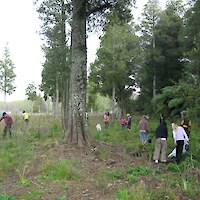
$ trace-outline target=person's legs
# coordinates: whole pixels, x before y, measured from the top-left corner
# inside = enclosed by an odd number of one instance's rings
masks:
[[[146,134],[144,133],[140,133],[140,137],[142,148],[143,146],[143,151],[147,150],[146,149],[146,146],[145,145],[147,140],[146,139]]]
[[[154,153],[153,158],[153,160],[157,163],[160,157],[161,142],[161,138],[157,138],[156,140]]]
[[[165,140],[161,140],[161,162],[166,162],[166,155],[167,141]]]
[[[6,124],[3,131],[3,138],[5,138],[7,133],[9,130],[9,126]]]
[[[8,127],[7,131],[9,132],[11,138],[11,126],[13,125],[9,124],[8,123]]]

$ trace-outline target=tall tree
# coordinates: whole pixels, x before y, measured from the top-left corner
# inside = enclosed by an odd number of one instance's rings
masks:
[[[36,87],[34,82],[30,84],[29,84],[25,90],[25,95],[26,95],[28,100],[32,102],[32,110],[31,108],[32,112],[33,114],[33,108],[34,102],[37,98],[37,90],[36,92],[37,88],[38,87]]]
[[[165,10],[161,13],[160,18],[156,26],[156,48],[159,49],[161,61],[157,60],[157,72],[156,70],[157,78],[157,83],[156,85],[157,93],[159,93],[163,87],[174,84],[174,82],[178,82],[181,77],[182,77],[182,73],[184,68],[183,63],[181,60],[183,57],[183,50],[181,45],[180,36],[183,29],[183,20],[181,16],[183,12],[183,6],[181,0],[170,0],[167,4]]]
[[[97,52],[97,59],[92,65],[91,73],[90,78],[96,85],[93,90],[100,92],[102,95],[109,96],[113,101],[113,106],[117,103],[119,107],[123,110],[125,107],[125,101],[132,95],[133,91],[136,86],[135,78],[137,73],[141,58],[141,49],[139,43],[139,37],[135,35],[136,30],[135,29],[134,24],[130,25],[126,22],[122,22],[113,15],[112,16],[109,23],[106,27],[105,33],[101,40],[100,48]],[[112,108],[112,109],[114,113],[114,108]]]
[[[72,4],[73,8],[72,13],[72,41],[71,39],[72,44],[71,49],[72,57],[71,80],[70,84],[71,88],[70,108],[69,117],[69,126],[68,133],[66,138],[69,143],[76,144],[80,146],[90,143],[90,136],[88,130],[88,126],[87,121],[85,116],[86,108],[86,86],[87,70],[86,33],[86,22],[87,18],[91,16],[95,16],[95,14],[103,14],[108,13],[110,9],[116,9],[123,18],[124,10],[134,1],[128,0],[120,0],[112,1],[114,0],[93,1],[89,1],[72,0]]]
[[[153,110],[157,109],[156,108],[156,103],[151,101],[165,86],[172,85],[180,79],[182,75],[183,65],[180,61],[183,56],[183,52],[181,46],[180,39],[180,34],[182,30],[183,26],[183,21],[180,15],[182,8],[181,1],[171,0],[167,5],[165,10],[157,14],[157,18],[156,23],[151,21],[156,17],[149,18],[145,14],[145,19],[142,25],[144,28],[144,33],[145,33],[142,37],[142,41],[144,45],[144,51],[146,55],[144,63],[139,74],[139,81],[141,89],[140,102],[143,102],[143,105],[145,105],[145,101],[148,105],[153,105]],[[147,13],[153,13],[150,8],[156,9],[154,8],[156,7],[151,5]],[[152,109],[147,105],[142,108],[146,107],[149,113]],[[150,29],[146,25],[150,24]]]
[[[45,61],[43,65],[41,90],[44,92],[46,100],[49,95],[53,101],[54,109],[54,116],[57,116],[58,108],[58,102],[61,102],[62,107],[62,116],[63,128],[66,129],[67,127],[67,119],[69,100],[69,79],[70,67],[69,48],[67,45],[66,23],[69,18],[67,13],[67,9],[69,12],[70,5],[66,1],[62,0],[44,0],[39,6],[37,10],[40,18],[43,22],[42,30],[41,33],[44,38],[45,42],[43,48],[45,55]]]
[[[8,46],[7,45],[4,49],[4,53],[2,61],[0,61],[0,89],[4,94],[4,108],[6,108],[6,96],[7,94],[10,95],[14,92],[16,88],[13,84],[16,76],[14,72],[14,68],[15,68],[13,63],[10,57],[10,54]]]
[[[106,16],[109,11],[115,9],[116,13],[122,18],[126,18],[126,12],[127,8],[131,6],[134,0],[115,0],[117,1],[109,0],[98,1],[94,0],[67,0],[69,1],[60,0],[60,2],[64,2],[69,9],[67,14],[72,14],[70,23],[71,27],[71,54],[70,58],[71,64],[71,69],[69,86],[70,86],[69,92],[70,96],[70,100],[69,104],[70,106],[69,110],[68,131],[65,138],[65,142],[76,144],[80,146],[90,143],[89,139],[89,135],[87,127],[88,126],[87,121],[85,117],[86,107],[86,91],[87,69],[86,32],[86,22],[88,19],[88,27],[92,28],[94,24],[102,24],[101,17]],[[53,5],[59,4],[59,0],[54,1],[46,0],[51,3],[42,8],[44,13],[46,13],[48,8],[52,8]],[[47,24],[52,22],[56,18],[54,14],[46,18],[48,19]],[[50,12],[56,12],[52,9],[49,9]],[[59,9],[55,11],[60,11]]]
[[[147,4],[145,4],[142,16],[143,17],[141,25],[142,35],[142,45],[144,49],[146,56],[145,60],[146,59],[144,64],[146,68],[146,73],[142,70],[142,75],[140,81],[141,92],[146,91],[145,87],[143,88],[142,84],[146,84],[147,83],[149,84],[151,89],[148,92],[147,96],[151,97],[155,97],[156,95],[156,83],[157,79],[156,74],[156,59],[158,58],[158,54],[159,54],[156,50],[156,45],[155,28],[157,23],[159,19],[159,16],[161,9],[159,6],[159,4],[158,0],[148,0]],[[155,110],[155,105],[153,105],[153,110]]]

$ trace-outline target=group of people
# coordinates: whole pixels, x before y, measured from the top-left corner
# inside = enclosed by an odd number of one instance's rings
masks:
[[[174,143],[176,147],[174,151],[175,152],[176,162],[178,164],[180,163],[183,151],[186,150],[185,147],[189,145],[190,132],[191,124],[191,120],[188,119],[186,115],[186,111],[182,111],[181,113],[182,117],[182,121],[181,121],[180,125],[174,122],[172,123],[173,137]],[[156,137],[155,148],[153,158],[156,164],[160,161],[161,162],[166,163],[167,159],[166,154],[167,144],[168,132],[167,125],[166,123],[163,115],[161,115],[160,118],[160,123],[156,129]]]
[[[175,148],[172,152],[169,157],[172,156],[176,157],[176,163],[179,164],[181,160],[182,154],[184,152],[186,152],[189,148],[189,141],[190,135],[191,121],[187,116],[186,110],[181,112],[182,120],[179,126],[176,122],[173,122],[172,125],[173,137],[174,143],[176,147]],[[168,131],[166,122],[162,113],[159,120],[159,124],[156,129],[155,134],[156,138],[154,154],[153,155],[153,160],[154,160],[156,164],[160,161],[160,162],[165,163],[167,162],[167,158],[166,154],[167,146]],[[149,142],[148,135],[150,131],[149,126],[149,117],[145,115],[144,114],[139,122],[138,127],[140,135],[140,139],[143,151],[147,150],[146,149],[146,144]],[[127,113],[127,121],[123,116],[120,122],[122,128],[123,130],[126,126],[128,131],[130,131],[131,125],[131,115]]]
[[[3,138],[5,138],[7,133],[9,133],[10,138],[12,135],[11,129],[13,124],[13,120],[12,118],[8,113],[4,112],[3,111],[2,118],[1,116],[0,121],[4,120],[5,124],[5,126],[3,132]],[[23,111],[23,119],[26,124],[28,124],[29,120],[29,116],[27,112],[25,111]]]

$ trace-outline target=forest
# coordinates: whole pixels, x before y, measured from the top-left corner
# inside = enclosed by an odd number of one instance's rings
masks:
[[[200,139],[198,132],[199,127],[200,107],[200,69],[199,65],[200,51],[200,0],[168,0],[165,9],[161,9],[158,0],[148,0],[143,9],[140,19],[134,19],[133,9],[136,2],[132,0],[33,0],[34,5],[38,13],[42,24],[40,34],[44,42],[42,47],[45,57],[40,88],[44,95],[44,100],[52,99],[54,107],[51,112],[56,112],[59,104],[59,117],[52,115],[31,116],[29,126],[25,126],[18,115],[14,116],[13,137],[5,140],[1,140],[0,175],[0,199],[87,199],[112,199],[119,200],[162,199],[179,200],[200,199],[199,145]],[[180,165],[176,165],[173,159],[169,159],[166,164],[160,164],[156,167],[152,160],[155,143],[155,133],[161,112],[166,118],[169,134],[167,154],[175,147],[173,143],[171,122],[181,122],[180,112],[185,110],[192,121],[192,127],[189,152],[185,154]],[[149,115],[151,142],[143,153],[139,138],[138,124],[142,115]],[[97,50],[95,61],[88,66],[87,59],[87,37],[90,32],[99,34],[100,46]],[[121,130],[119,119],[127,114],[131,114],[133,118],[131,132]],[[104,124],[103,117],[104,112],[110,112],[112,117],[110,126],[99,133],[95,128],[97,123]],[[35,92],[27,93],[30,101],[35,101]]]
[[[40,19],[43,23],[40,34],[45,42],[42,48],[45,54],[46,59],[43,65],[41,89],[44,93],[45,98],[51,97],[54,102],[61,102],[63,129],[67,131],[66,143],[76,143],[80,146],[90,143],[87,129],[88,125],[85,116],[85,112],[96,111],[103,111],[98,107],[99,97],[104,97],[108,98],[112,101],[108,109],[113,112],[137,114],[159,115],[161,112],[168,118],[173,119],[180,115],[181,110],[187,110],[191,117],[197,120],[199,116],[199,50],[199,1],[187,1],[173,0],[167,1],[165,10],[161,9],[157,0],[149,0],[144,6],[140,19],[140,23],[134,19],[132,11],[136,1],[115,1],[109,0],[99,1],[85,1],[80,3],[79,1],[49,1],[40,2],[35,0],[35,5],[39,14]],[[100,40],[100,46],[96,54],[96,59],[89,67],[87,64],[87,33],[96,31],[101,33]]]

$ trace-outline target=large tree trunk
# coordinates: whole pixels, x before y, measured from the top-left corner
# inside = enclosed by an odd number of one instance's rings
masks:
[[[61,99],[62,104],[60,105],[62,105],[61,109],[62,115],[62,126],[64,131],[66,132],[66,131],[68,127],[68,120],[69,114],[68,116],[69,110],[69,79],[67,79],[63,82],[65,83],[65,88],[63,88],[63,91]]]
[[[74,0],[72,2],[73,6],[72,29],[72,58],[71,79],[70,83],[71,89],[70,93],[71,95],[70,100],[69,117],[69,121],[67,137],[65,138],[69,144],[75,144],[79,146],[83,146],[90,143],[88,130],[88,126],[85,113],[86,113],[86,89],[87,71],[86,36],[86,1]]]

